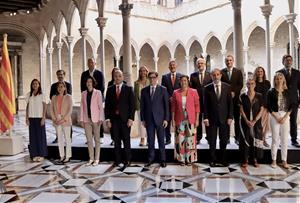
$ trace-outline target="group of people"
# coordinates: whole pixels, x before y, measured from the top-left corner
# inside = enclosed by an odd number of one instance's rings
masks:
[[[225,59],[226,68],[207,72],[205,59],[199,58],[196,63],[198,70],[189,76],[176,72],[176,63],[173,59],[169,63],[170,72],[162,76],[161,86],[158,82],[158,72],[148,70],[146,66],[139,67],[138,79],[134,83],[134,87],[128,86],[124,80],[122,71],[116,67],[112,71],[112,79],[109,84],[104,98],[104,78],[102,72],[96,69],[94,59],[88,59],[88,70],[81,74],[81,90],[80,121],[86,135],[89,155],[88,165],[98,166],[100,158],[100,136],[103,136],[103,124],[108,125],[115,150],[115,159],[114,166],[119,166],[122,162],[125,168],[131,164],[131,155],[130,132],[137,111],[138,132],[141,139],[140,146],[148,145],[148,158],[145,167],[153,165],[155,154],[155,134],[158,142],[161,168],[166,166],[165,145],[171,144],[171,127],[174,127],[174,158],[182,165],[190,165],[197,160],[197,145],[201,142],[204,124],[210,152],[210,166],[214,167],[218,165],[228,166],[226,154],[226,147],[229,142],[230,132],[230,124],[234,121],[235,142],[240,146],[242,167],[247,167],[249,159],[255,167],[259,166],[258,162],[263,154],[263,147],[270,147],[266,141],[266,134],[270,128],[271,122],[272,142],[271,146],[272,162],[271,167],[276,167],[278,146],[281,145],[281,158],[283,168],[289,168],[287,161],[288,135],[290,131],[292,144],[296,147],[300,147],[297,141],[297,116],[300,86],[300,72],[292,68],[293,58],[289,55],[284,55],[282,61],[284,68],[275,73],[273,89],[268,81],[263,67],[257,67],[252,77],[247,79],[246,83],[247,91],[242,94],[243,82],[243,75],[241,71],[233,66],[235,58],[229,54]],[[57,71],[58,82],[51,85],[50,95],[51,103],[50,107],[52,120],[56,130],[59,149],[60,161],[64,163],[69,162],[71,157],[72,111],[72,86],[64,80],[65,73],[62,69]],[[45,96],[42,92],[40,82],[35,78],[31,83],[31,89],[27,97],[26,121],[29,126],[29,149],[31,158],[35,161],[42,161],[47,154],[47,148],[45,128],[46,106]],[[217,135],[219,135],[221,157],[216,157],[216,147]],[[123,141],[124,155],[123,157],[120,149]]]

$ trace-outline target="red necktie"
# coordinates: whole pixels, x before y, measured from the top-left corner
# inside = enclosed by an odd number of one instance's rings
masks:
[[[119,99],[120,93],[120,88],[118,84],[116,87],[116,93],[117,99]]]
[[[174,88],[175,80],[175,75],[176,74],[172,73],[171,78],[172,85]]]

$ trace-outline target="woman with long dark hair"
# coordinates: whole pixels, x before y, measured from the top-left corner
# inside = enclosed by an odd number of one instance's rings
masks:
[[[42,91],[41,85],[38,79],[32,79],[30,86],[30,92],[27,94],[26,99],[27,104],[26,109],[26,123],[29,127],[29,152],[30,156],[34,162],[42,162],[47,155],[47,149],[46,132],[45,128],[46,106],[46,98]]]

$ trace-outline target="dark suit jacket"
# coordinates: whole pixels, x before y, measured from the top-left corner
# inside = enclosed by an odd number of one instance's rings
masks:
[[[287,86],[290,92],[290,97],[289,97],[292,101],[293,103],[298,104],[299,104],[299,100],[300,86],[300,72],[297,70],[293,68],[292,67],[291,76],[289,76],[289,74],[286,68],[282,68],[284,69],[281,69],[277,72],[280,72],[284,74],[287,84]]]
[[[200,102],[200,107],[201,111],[202,111],[204,103],[204,95],[203,97],[204,91],[204,87],[208,84],[212,82],[212,80],[209,72],[205,72],[202,84],[200,83],[199,76],[199,71],[196,71],[190,75],[190,84],[191,88],[193,88],[197,90],[199,96]]]
[[[172,86],[171,73],[164,74],[162,77],[161,85],[167,88],[167,91],[169,95],[169,99],[173,94],[174,90],[179,89],[180,87],[180,78],[182,74],[177,72],[176,73],[176,81],[175,79],[174,87]]]
[[[160,126],[161,126],[164,120],[168,121],[170,120],[169,103],[169,96],[167,91],[165,87],[158,85],[157,84],[153,98],[151,101],[150,92],[150,86],[147,86],[141,90],[141,100],[140,107],[141,107],[140,111],[141,117],[141,121],[146,121],[144,122],[148,123],[152,122],[152,118],[154,119],[155,123],[155,125]]]
[[[103,74],[100,70],[95,69],[93,75],[94,79],[96,80],[97,84],[95,88],[96,89],[100,90],[102,93],[103,96],[104,94],[105,86],[105,82]],[[84,71],[81,75],[81,84],[80,82],[81,88],[81,92],[85,91],[86,89],[87,91],[86,82],[88,77],[90,76],[89,71],[90,70],[88,70]]]
[[[232,119],[233,117],[233,104],[231,94],[231,89],[229,85],[223,82],[221,84],[221,93],[220,100],[218,100],[215,92],[214,85],[215,84],[211,83],[205,87],[204,94],[204,119],[208,119],[211,126],[211,124],[217,125],[218,123],[225,124],[227,120],[228,119]]]
[[[54,82],[51,86],[50,91],[50,100],[53,98],[51,97],[58,94],[57,90],[57,86],[58,82],[55,83]],[[72,87],[70,83],[65,81],[64,81],[66,86],[67,94],[73,95],[72,94]]]
[[[243,75],[241,71],[241,70],[238,69],[234,67],[233,66],[231,78],[229,81],[227,68],[225,68],[221,70],[222,76],[221,81],[226,83],[230,85],[231,89],[231,91],[235,93],[235,97],[233,99],[238,101],[240,94],[241,90],[243,87]]]
[[[113,85],[108,88],[106,93],[105,106],[105,118],[108,119],[112,120],[112,119],[116,118],[117,115],[115,114],[117,106],[119,107],[119,115],[121,119],[124,123],[128,121],[128,119],[134,120],[135,107],[134,102],[134,97],[133,88],[124,84],[123,84],[121,88],[119,99],[117,101],[116,92],[116,85]]]

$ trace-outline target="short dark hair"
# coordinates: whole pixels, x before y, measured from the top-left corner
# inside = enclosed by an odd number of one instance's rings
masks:
[[[56,75],[61,72],[65,75],[65,71],[61,69],[60,69],[56,71]]]
[[[148,78],[149,77],[154,74],[157,78],[158,76],[158,72],[154,71],[150,71],[148,74]]]
[[[289,54],[285,54],[282,58],[282,65],[286,59],[289,58],[293,59],[293,57]]]
[[[189,76],[187,75],[181,75],[180,77],[180,81],[182,78],[186,78],[189,82]]]
[[[86,84],[88,80],[91,79],[93,84],[93,87],[96,87],[97,83],[94,77],[90,76],[88,76],[86,80]]]

